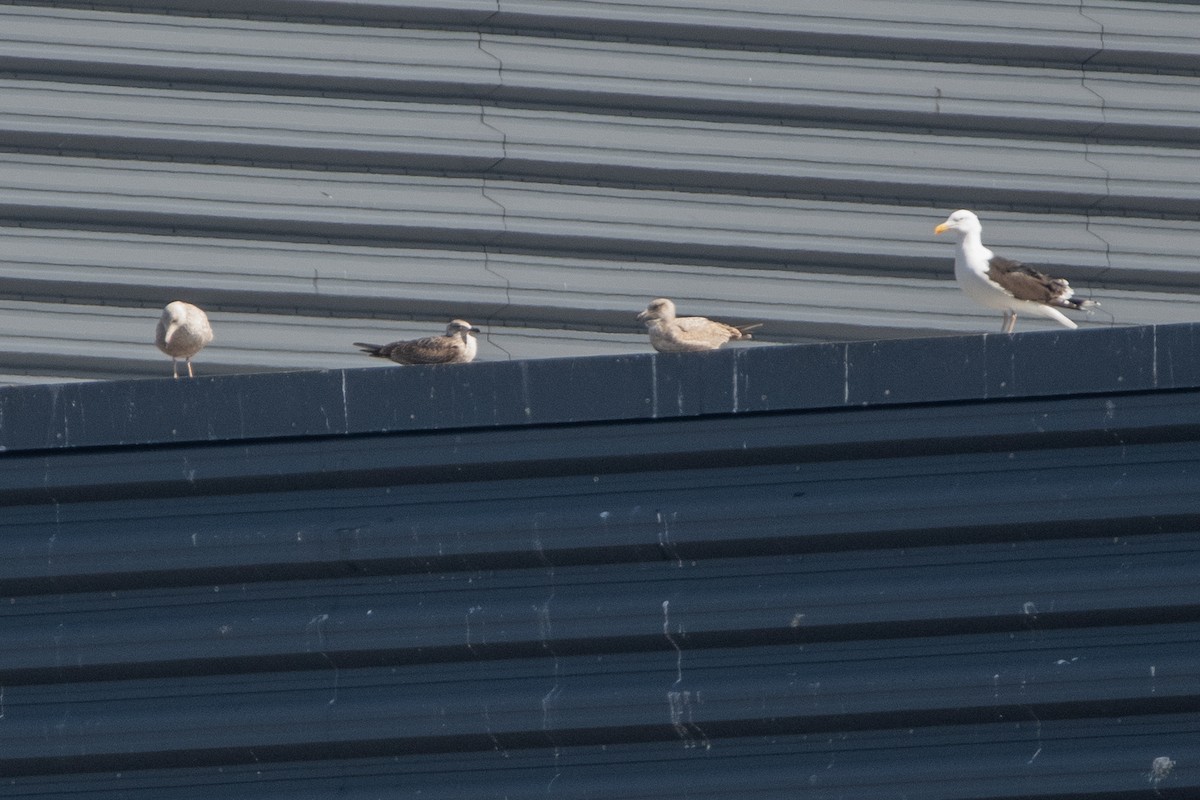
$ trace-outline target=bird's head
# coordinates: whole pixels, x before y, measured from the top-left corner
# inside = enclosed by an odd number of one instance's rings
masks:
[[[480,329],[461,319],[453,319],[447,326],[446,331],[446,335],[451,336],[461,336],[465,341],[471,333],[479,333]]]
[[[972,211],[961,209],[954,212],[943,222],[934,228],[935,235],[948,231],[952,231],[961,236],[972,232],[977,233],[981,232],[982,227],[978,217]]]
[[[655,321],[659,320],[668,322],[674,319],[676,314],[674,304],[671,300],[664,298],[658,298],[650,302],[644,311],[638,314],[637,319],[648,325]]]
[[[181,301],[174,301],[167,304],[162,311],[161,322],[166,331],[166,338],[169,339],[179,327],[185,323],[188,313],[187,308],[187,304]]]

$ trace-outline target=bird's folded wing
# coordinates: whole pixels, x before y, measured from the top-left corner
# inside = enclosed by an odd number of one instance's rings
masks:
[[[1071,294],[1070,288],[1066,281],[1052,278],[1021,262],[994,256],[989,262],[988,277],[1016,299],[1049,304]]]
[[[445,363],[455,361],[461,354],[462,348],[456,345],[453,339],[446,337],[429,337],[405,342],[398,342],[393,345],[389,345],[390,350],[389,355],[394,360],[402,360],[417,363]]]

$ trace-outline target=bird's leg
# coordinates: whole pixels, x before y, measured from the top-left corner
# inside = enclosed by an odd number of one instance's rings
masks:
[[[178,379],[177,359],[173,357],[172,360],[173,374],[173,378]]]
[[[1016,312],[1010,310],[1005,312],[1002,333],[1012,333],[1015,327],[1016,317]]]
[[[188,374],[189,378],[194,378],[194,374],[192,364],[189,356],[186,360],[188,370]]]

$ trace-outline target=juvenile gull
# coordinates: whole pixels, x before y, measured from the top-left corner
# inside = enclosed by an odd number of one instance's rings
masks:
[[[957,210],[935,228],[935,235],[952,230],[958,239],[955,255],[955,278],[961,289],[971,298],[986,307],[1002,310],[1005,314],[1001,332],[1012,333],[1018,312],[1050,318],[1069,328],[1077,328],[1076,324],[1058,309],[1087,310],[1100,304],[1093,301],[1078,299],[1065,279],[1050,277],[1023,263],[997,256],[983,245],[981,239],[982,226],[977,216],[969,210]]]
[[[172,357],[173,377],[178,378],[177,360],[181,358],[185,359],[189,377],[194,377],[191,359],[213,340],[213,332],[205,312],[196,306],[182,301],[174,301],[165,306],[156,327],[155,344],[163,352]]]
[[[445,335],[433,336],[412,340],[394,342],[384,345],[355,342],[355,346],[372,356],[389,359],[400,364],[466,363],[473,360],[477,351],[477,339],[471,334],[480,332],[478,328],[461,319],[455,319],[448,324]]]
[[[731,339],[752,338],[749,331],[762,325],[752,325],[736,327],[702,317],[677,317],[674,303],[665,297],[651,301],[645,310],[638,315],[637,319],[645,323],[652,346],[659,352],[695,352],[717,349]]]

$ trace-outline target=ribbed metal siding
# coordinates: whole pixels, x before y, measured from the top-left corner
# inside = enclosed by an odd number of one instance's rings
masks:
[[[961,297],[949,279],[950,246],[929,233],[949,209],[965,205],[983,211],[989,242],[1015,256],[1056,270],[1105,303],[1087,325],[1195,320],[1199,186],[1194,161],[1200,90],[1195,64],[1200,12],[1194,3],[844,2],[799,8],[784,2],[713,3],[471,2],[179,2],[130,9],[123,4],[26,3],[0,7],[0,171],[6,228],[0,272],[0,380],[13,381],[162,374],[164,362],[148,343],[157,307],[181,295],[211,308],[219,337],[201,363],[208,372],[355,366],[354,339],[428,334],[453,314],[486,324],[485,360],[637,352],[647,347],[632,318],[649,296],[673,295],[687,311],[763,323],[759,342],[863,339],[991,329],[996,320]]]
[[[1190,759],[1198,731],[1200,513],[1196,501],[1200,337],[1196,326],[773,348],[716,353],[109,383],[0,390],[0,542],[0,636],[0,768],[7,797],[548,797],[977,798],[1188,797],[1200,786]]]

